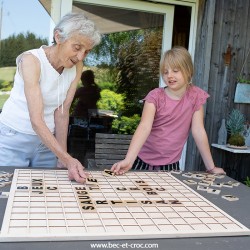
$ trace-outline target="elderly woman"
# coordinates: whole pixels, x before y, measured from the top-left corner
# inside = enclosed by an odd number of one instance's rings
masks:
[[[71,157],[67,152],[67,134],[69,115],[69,109],[75,93],[77,84],[81,76],[83,66],[82,62],[92,48],[99,43],[101,37],[93,22],[89,20],[82,14],[71,13],[64,16],[54,29],[54,44],[51,46],[41,46],[40,48],[27,51],[18,56],[16,60],[17,65],[17,69],[14,80],[14,85],[9,98],[6,102],[0,115],[0,166],[41,167],[64,167],[68,169],[69,178],[78,182],[84,182],[86,178],[86,174],[81,163],[76,159]]]

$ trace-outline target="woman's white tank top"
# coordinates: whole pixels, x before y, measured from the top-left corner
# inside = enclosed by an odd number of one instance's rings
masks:
[[[69,88],[76,75],[76,67],[69,68],[64,68],[62,74],[59,74],[53,67],[48,60],[42,45],[39,49],[35,49],[23,53],[31,53],[39,59],[41,66],[41,73],[39,82],[43,99],[44,111],[44,120],[50,131],[54,133],[55,128],[54,115],[55,110],[61,105],[62,105],[66,97]],[[10,97],[8,99],[5,103],[3,107],[2,113],[0,115],[0,121],[7,126],[8,126],[19,132],[29,134],[36,134],[32,127],[31,123],[28,109],[27,102],[24,92],[24,82],[20,74],[18,69],[19,63],[23,54],[22,54],[17,57],[16,61],[17,67],[16,73],[14,79],[14,85],[11,91]]]

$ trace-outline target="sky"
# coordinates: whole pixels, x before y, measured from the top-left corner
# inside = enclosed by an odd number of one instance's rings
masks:
[[[50,17],[46,11],[42,6],[38,0],[0,0],[0,8],[2,5],[2,20],[1,39],[5,39],[12,35],[16,35],[22,33],[26,34],[28,32],[34,33],[37,37],[44,38],[48,39],[50,31]]]

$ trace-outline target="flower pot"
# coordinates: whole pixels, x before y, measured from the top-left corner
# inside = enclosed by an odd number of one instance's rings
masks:
[[[250,103],[250,84],[246,83],[237,83],[235,94],[234,103]]]

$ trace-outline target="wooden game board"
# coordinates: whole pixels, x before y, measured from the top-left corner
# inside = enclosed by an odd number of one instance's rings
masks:
[[[15,171],[1,231],[0,241],[41,241],[119,239],[154,238],[200,237],[244,235],[250,235],[250,230],[183,183],[168,172],[129,172],[123,176],[104,176],[101,171],[90,172],[89,184],[83,185],[68,180],[67,170],[30,170],[20,169]]]

